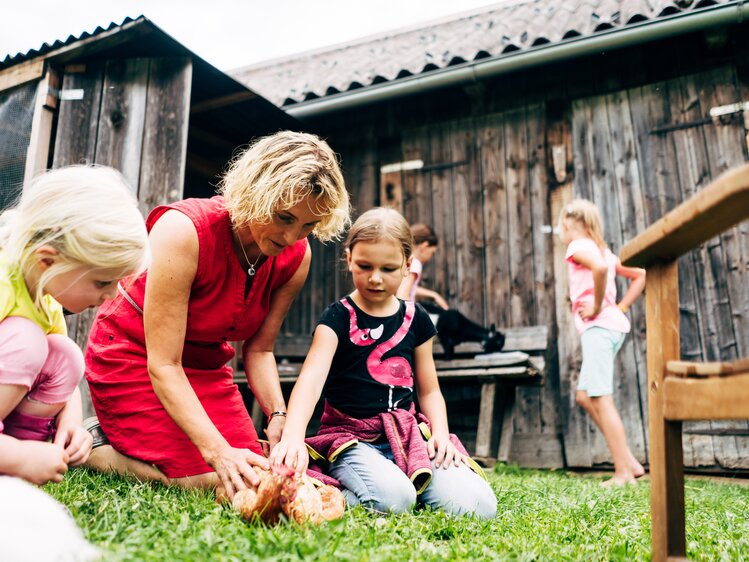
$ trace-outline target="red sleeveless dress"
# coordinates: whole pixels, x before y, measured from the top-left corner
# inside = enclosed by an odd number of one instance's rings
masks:
[[[279,256],[269,258],[258,268],[249,293],[245,299],[246,272],[234,253],[231,222],[220,195],[209,199],[190,199],[153,209],[147,220],[148,231],[168,209],[176,209],[190,218],[196,227],[199,243],[198,265],[189,300],[185,341],[182,362],[187,378],[212,422],[231,445],[261,453],[256,433],[228,364],[235,352],[229,342],[250,339],[257,333],[268,312],[273,291],[286,283],[298,269],[306,252],[307,240],[302,240],[283,250]],[[157,466],[167,477],[174,478],[202,474],[213,470],[204,460],[195,446],[170,417],[154,392],[147,370],[143,317],[139,311],[120,293],[116,299],[101,306],[92,327],[85,356],[86,372],[92,399],[101,426],[114,448],[124,454]],[[142,310],[147,276],[147,272],[120,282],[136,305]]]

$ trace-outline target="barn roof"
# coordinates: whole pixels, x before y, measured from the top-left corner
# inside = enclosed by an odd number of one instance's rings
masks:
[[[675,16],[699,12],[708,7],[735,4],[729,0],[519,0],[473,10],[421,26],[397,30],[343,44],[259,63],[233,70],[231,74],[278,105],[289,106],[301,102],[334,96],[384,84],[402,81],[478,61],[502,58],[543,47],[551,47],[581,38],[592,37]]]
[[[166,33],[143,15],[136,18],[127,18],[120,23],[113,22],[104,27],[98,27],[93,31],[44,44],[39,48],[9,56],[0,62],[0,72],[23,63],[42,58],[58,66],[101,59],[149,57],[191,57],[193,65],[191,104],[194,119],[201,114],[222,121],[225,128],[245,128],[241,135],[245,138],[247,125],[251,124],[255,134],[266,134],[283,128],[298,129],[300,123],[260,95],[210,64]]]

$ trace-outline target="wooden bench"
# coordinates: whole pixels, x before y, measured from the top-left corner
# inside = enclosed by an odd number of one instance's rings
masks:
[[[516,385],[542,385],[546,366],[546,351],[548,343],[548,330],[546,326],[503,329],[506,339],[502,355],[491,354],[481,357],[483,351],[479,343],[464,343],[456,346],[452,360],[444,360],[442,347],[436,341],[434,345],[434,355],[439,381],[478,381],[481,386],[475,457],[487,464],[493,464],[497,459],[507,462],[512,435]],[[297,335],[281,335],[277,338],[275,350],[281,384],[293,384],[296,380],[311,343],[311,336]],[[263,414],[256,401],[252,402],[252,418],[257,428],[264,427]],[[234,373],[234,381],[239,384],[247,382],[244,373],[239,364]],[[507,352],[521,352],[514,359]],[[498,440],[498,452],[494,452]],[[498,386],[505,391],[497,392]]]
[[[652,546],[652,559],[656,562],[686,557],[682,424],[685,420],[749,419],[749,361],[698,363],[680,361],[678,258],[749,216],[749,164],[722,175],[705,188],[667,214],[623,247],[620,258],[625,265],[643,267],[647,270],[646,293],[647,365],[648,369]]]

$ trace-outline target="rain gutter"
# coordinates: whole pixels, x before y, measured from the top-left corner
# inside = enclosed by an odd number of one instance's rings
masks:
[[[345,92],[281,108],[296,118],[314,117],[335,111],[343,110],[414,94],[427,92],[435,89],[472,83],[514,71],[594,54],[602,54],[606,51],[729,24],[741,23],[745,19],[749,19],[749,3],[739,0],[727,4],[715,6],[626,26],[625,28],[599,32],[592,36],[565,40],[561,42],[462,64],[349,92]]]

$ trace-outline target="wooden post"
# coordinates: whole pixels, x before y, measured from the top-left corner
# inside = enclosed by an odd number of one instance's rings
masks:
[[[54,115],[57,109],[57,94],[52,92],[58,89],[60,84],[60,77],[53,69],[48,67],[44,76],[38,83],[29,145],[27,151],[24,176],[24,184],[46,170],[49,158],[49,153]]]
[[[497,382],[488,382],[481,385],[481,397],[479,413],[479,419],[476,438],[476,457],[492,457],[492,436],[494,428],[495,414],[495,401]]]
[[[686,556],[685,532],[683,456],[681,436],[681,422],[668,421],[664,419],[662,391],[667,361],[679,359],[679,306],[677,261],[664,264],[659,264],[647,270],[646,308],[649,405],[651,504],[653,562],[665,561],[671,557]]]

